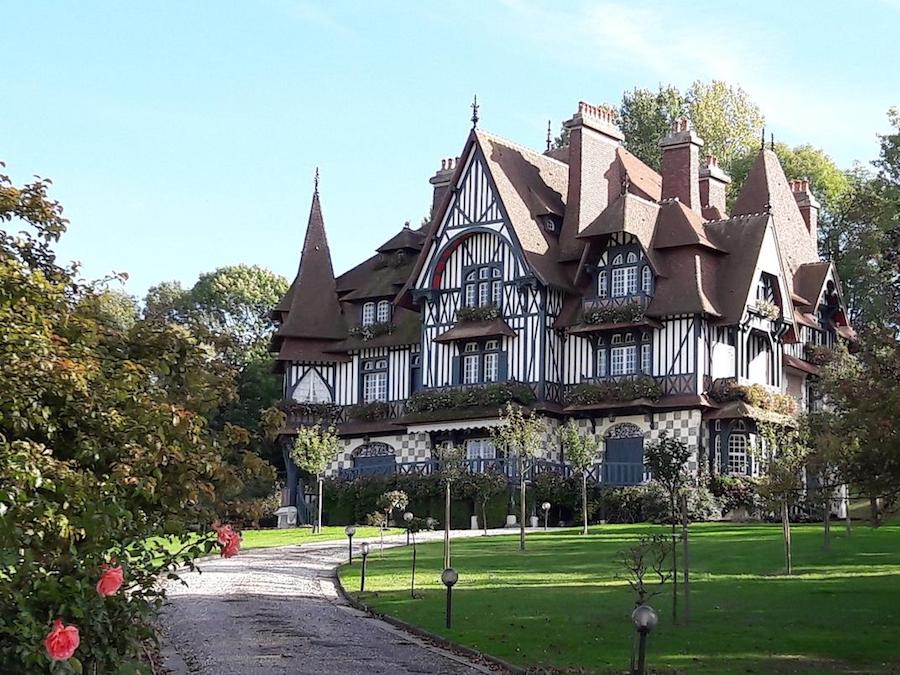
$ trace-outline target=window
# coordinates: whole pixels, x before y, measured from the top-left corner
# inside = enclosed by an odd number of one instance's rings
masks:
[[[604,298],[608,297],[608,274],[606,270],[601,270],[598,275],[598,286],[597,293],[599,298]]]
[[[612,264],[615,265],[621,265],[624,263],[624,259],[622,254],[619,254],[614,257]]]
[[[652,272],[649,266],[645,265],[642,269],[641,276],[641,289],[643,293],[647,295],[651,294],[652,288]]]
[[[607,351],[605,348],[597,349],[597,356],[596,375],[599,379],[607,376]]]
[[[495,352],[485,353],[484,360],[484,382],[496,382],[499,377],[499,354]]]
[[[391,309],[389,301],[385,300],[378,301],[377,310],[377,321],[380,323],[386,323],[390,321]]]
[[[463,291],[464,306],[492,306],[501,307],[503,282],[500,267],[492,265],[490,266],[483,266],[466,273]]]
[[[363,305],[362,314],[362,326],[369,326],[374,324],[376,320],[376,304],[373,302],[367,302]]]
[[[501,345],[500,340],[491,339],[484,342],[468,342],[461,348],[459,380],[461,384],[475,384],[496,382],[504,377],[503,371],[504,365],[502,360],[506,356],[500,349]]]
[[[745,432],[745,426],[742,421],[738,421],[728,439],[728,472],[732,474],[747,474],[748,465],[747,436]]]
[[[379,401],[387,401],[387,372],[388,364],[387,359],[380,359],[376,360],[368,360],[363,363],[363,370],[362,393],[363,403],[369,403]]]
[[[637,263],[638,259],[636,254],[634,252],[630,252],[629,254],[628,252],[626,259],[626,263]]]
[[[624,267],[614,268],[612,272],[612,297],[623,297],[636,294],[637,290],[637,269],[635,265],[628,267]]]
[[[641,345],[641,371],[646,374],[651,374],[652,368],[652,345],[649,343],[645,343]]]
[[[627,346],[625,347],[616,347],[611,350],[611,376],[617,376],[636,373],[636,346]]]
[[[466,355],[463,360],[463,384],[474,384],[479,382],[479,364],[480,358],[476,353],[472,355]]]
[[[492,459],[496,458],[496,449],[491,439],[487,438],[479,438],[477,439],[470,439],[466,441],[467,459]]]

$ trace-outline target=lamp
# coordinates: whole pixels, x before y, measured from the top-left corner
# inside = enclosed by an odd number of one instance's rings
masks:
[[[446,628],[451,629],[452,603],[452,588],[458,581],[459,576],[456,570],[449,566],[448,568],[444,569],[441,575],[441,581],[447,587],[446,602]]]
[[[541,507],[544,513],[544,530],[547,531],[548,527],[548,521],[549,511],[551,507],[550,503],[546,501],[542,503]]]
[[[345,533],[348,538],[348,564],[352,565],[353,558],[352,539],[356,532],[356,528],[352,525],[348,525],[345,529]]]
[[[658,618],[657,614],[653,608],[645,604],[641,604],[632,612],[631,619],[639,635],[639,644],[637,668],[635,672],[639,675],[645,675],[645,663],[647,636],[658,623]]]
[[[365,583],[367,562],[367,558],[369,554],[370,550],[370,546],[368,542],[364,542],[361,544],[362,566],[361,574],[360,591],[361,593],[365,591]]]

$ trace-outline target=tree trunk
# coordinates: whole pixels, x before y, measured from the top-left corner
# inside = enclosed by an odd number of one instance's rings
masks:
[[[671,537],[672,564],[673,596],[672,613],[673,623],[677,623],[678,580],[677,555],[676,513],[675,510],[675,498],[674,493],[670,496]]]
[[[486,519],[486,499],[481,501],[482,525],[484,530],[484,534],[487,535],[488,533],[488,527]]]
[[[686,494],[682,494],[682,523],[683,557],[684,597],[684,618],[686,624],[690,619],[690,598],[689,575],[689,518]]]
[[[450,529],[451,507],[451,493],[450,480],[446,481],[445,496],[445,509],[444,554],[444,569],[450,568]]]
[[[586,472],[582,471],[582,499],[583,521],[583,535],[588,535],[588,518],[587,501],[586,478]]]
[[[830,498],[825,501],[825,506],[823,514],[824,532],[824,547],[825,551],[830,551],[831,527],[831,500]]]
[[[526,551],[525,530],[526,506],[526,487],[524,471],[524,461],[520,454],[519,462],[520,484],[520,551]]]
[[[320,534],[322,530],[323,493],[323,479],[320,475],[318,478],[318,492],[317,515],[316,534]]]
[[[788,502],[782,502],[781,515],[783,528],[783,532],[785,555],[786,571],[787,575],[792,575],[792,559],[791,536]]]
[[[878,497],[874,496],[870,496],[870,515],[871,525],[874,527],[880,527],[880,514],[879,501]]]
[[[850,488],[849,483],[846,487],[845,506],[845,523],[846,527],[847,535],[850,536],[852,532],[852,523],[850,509]]]

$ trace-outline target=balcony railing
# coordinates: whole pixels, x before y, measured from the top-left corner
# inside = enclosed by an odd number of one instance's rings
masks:
[[[595,464],[588,472],[588,481],[594,484],[613,486],[638,485],[650,479],[650,475],[643,464],[630,462],[604,462]],[[427,476],[441,473],[441,460],[432,459],[396,463],[392,465],[347,468],[339,470],[338,477],[345,480],[382,475],[408,475]],[[463,461],[463,470],[471,474],[493,472],[506,477],[508,484],[517,484],[520,479],[518,460],[505,458],[471,458]],[[525,462],[525,480],[531,483],[539,474],[552,473],[567,478],[576,474],[575,470],[568,464],[541,459],[532,459]]]
[[[372,423],[376,422],[397,420],[405,415],[405,401],[392,401],[367,404],[346,405],[318,404],[299,405],[291,406],[286,412],[286,427],[291,428],[321,424]]]
[[[626,307],[635,304],[639,305],[642,309],[647,309],[653,297],[639,292],[638,294],[619,297],[595,298],[586,298],[583,302],[583,308],[585,312],[601,309]]]
[[[626,383],[638,381],[647,378],[651,379],[658,385],[661,396],[692,394],[696,393],[695,374],[685,374],[658,376],[645,375],[641,373],[601,378],[589,378],[578,383],[565,386],[565,400],[570,401],[570,395],[581,385],[597,385],[615,383]],[[616,402],[615,398],[603,402]]]

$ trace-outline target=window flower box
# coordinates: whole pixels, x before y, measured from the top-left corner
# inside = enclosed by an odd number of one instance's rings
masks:
[[[419,414],[450,410],[458,410],[470,408],[498,408],[507,403],[512,402],[528,405],[535,401],[535,395],[527,385],[517,382],[507,382],[486,385],[455,388],[424,390],[412,394],[406,402],[406,412],[412,414]]]
[[[663,394],[662,386],[653,378],[648,376],[642,376],[631,379],[610,380],[593,383],[582,383],[568,390],[565,397],[567,405],[592,405],[604,403],[630,401],[644,398],[652,400],[658,400]]]
[[[791,395],[774,392],[759,384],[747,385],[740,385],[732,378],[721,378],[714,380],[708,392],[709,397],[720,404],[733,401],[742,401],[754,407],[771,412],[789,416],[796,414],[797,408],[796,400]]]
[[[834,351],[830,348],[826,346],[807,343],[804,347],[805,360],[814,365],[819,366],[825,366],[833,360],[834,356]]]
[[[350,407],[347,412],[347,417],[353,421],[364,422],[383,420],[390,417],[390,404],[383,401],[377,401],[369,403],[355,405]]]
[[[630,323],[634,323],[643,319],[644,315],[644,308],[640,302],[630,302],[622,305],[610,305],[584,311],[582,315],[582,323],[592,325],[609,323],[614,324],[619,323],[623,324]]]
[[[350,328],[349,335],[353,337],[358,337],[364,341],[369,341],[383,335],[390,334],[393,329],[393,325],[390,321],[386,322],[375,323],[364,326],[361,325]]]
[[[781,315],[781,310],[775,303],[765,300],[757,300],[754,307],[757,314],[772,321],[777,320]]]
[[[462,323],[486,321],[491,321],[500,318],[501,314],[499,308],[492,306],[468,306],[457,309],[456,314],[456,321]]]

